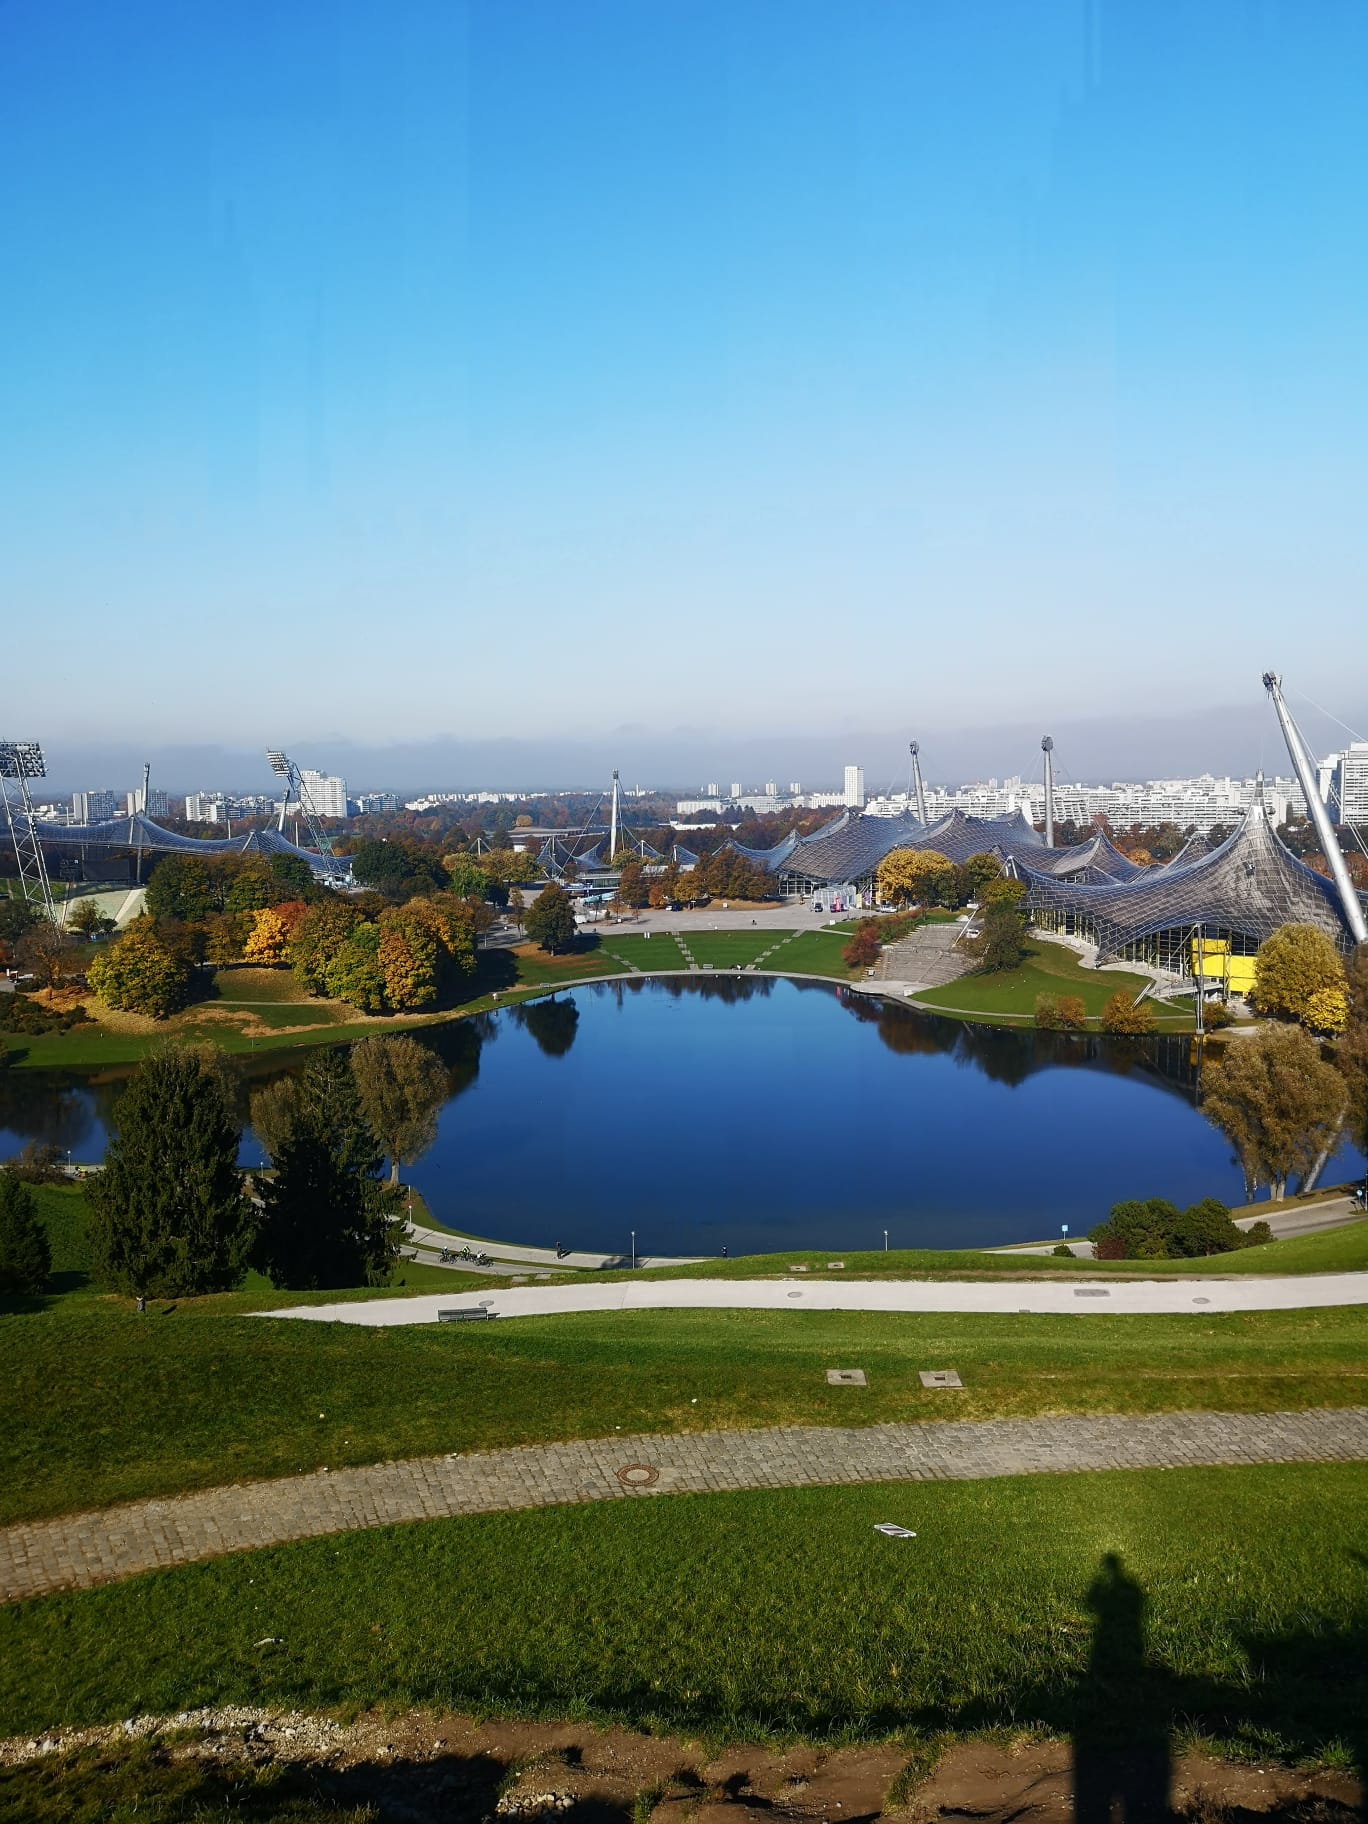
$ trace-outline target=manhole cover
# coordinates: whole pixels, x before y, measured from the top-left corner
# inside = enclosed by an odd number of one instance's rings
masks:
[[[659,1470],[653,1466],[642,1464],[628,1464],[617,1469],[616,1476],[620,1483],[629,1488],[640,1488],[652,1486],[659,1479]]]
[[[919,1378],[923,1387],[935,1389],[962,1389],[962,1381],[957,1371],[949,1370],[939,1371],[919,1371]]]
[[[1192,1303],[1200,1305],[1209,1305],[1212,1301],[1206,1297],[1193,1297]]]
[[[791,1299],[799,1299],[802,1295],[801,1291],[795,1291],[788,1292],[787,1296]]]
[[[858,1369],[828,1369],[825,1374],[828,1384],[838,1386],[867,1386],[866,1372]]]

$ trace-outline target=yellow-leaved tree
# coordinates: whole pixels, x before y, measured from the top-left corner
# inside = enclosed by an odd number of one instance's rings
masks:
[[[252,914],[252,927],[243,946],[243,956],[246,961],[264,965],[276,965],[285,962],[290,933],[289,925],[274,908],[266,907]]]
[[[880,861],[875,878],[880,903],[898,905],[937,903],[942,888],[954,875],[953,865],[944,857],[932,851],[896,849]]]

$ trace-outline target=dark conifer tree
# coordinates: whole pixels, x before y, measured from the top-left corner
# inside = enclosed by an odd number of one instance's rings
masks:
[[[90,1179],[91,1238],[97,1272],[109,1285],[132,1294],[173,1297],[227,1290],[239,1285],[246,1269],[255,1223],[236,1163],[241,1134],[231,1087],[220,1055],[208,1048],[170,1045],[144,1062],[112,1110],[113,1134],[103,1171]]]
[[[273,1157],[274,1175],[261,1186],[265,1209],[254,1260],[275,1286],[303,1290],[385,1284],[389,1280],[403,1230],[396,1197],[377,1182],[383,1155],[365,1119],[346,1052],[337,1050],[315,1054],[300,1073],[292,1117],[278,1138]]]
[[[47,1235],[39,1217],[36,1202],[29,1187],[9,1171],[0,1170],[0,1293],[40,1293],[46,1289],[51,1275],[51,1256]]]

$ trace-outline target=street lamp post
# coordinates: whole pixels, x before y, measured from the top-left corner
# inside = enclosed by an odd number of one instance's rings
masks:
[[[884,1250],[885,1252],[889,1251],[889,1231],[885,1228],[883,1232],[884,1238]]]
[[[633,1269],[635,1269],[636,1263],[635,1230],[631,1230],[631,1264]]]

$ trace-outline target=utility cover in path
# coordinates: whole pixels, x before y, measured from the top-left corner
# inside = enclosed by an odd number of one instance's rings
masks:
[[[956,1370],[939,1370],[937,1371],[919,1371],[919,1378],[924,1387],[934,1389],[962,1389],[961,1379]]]

